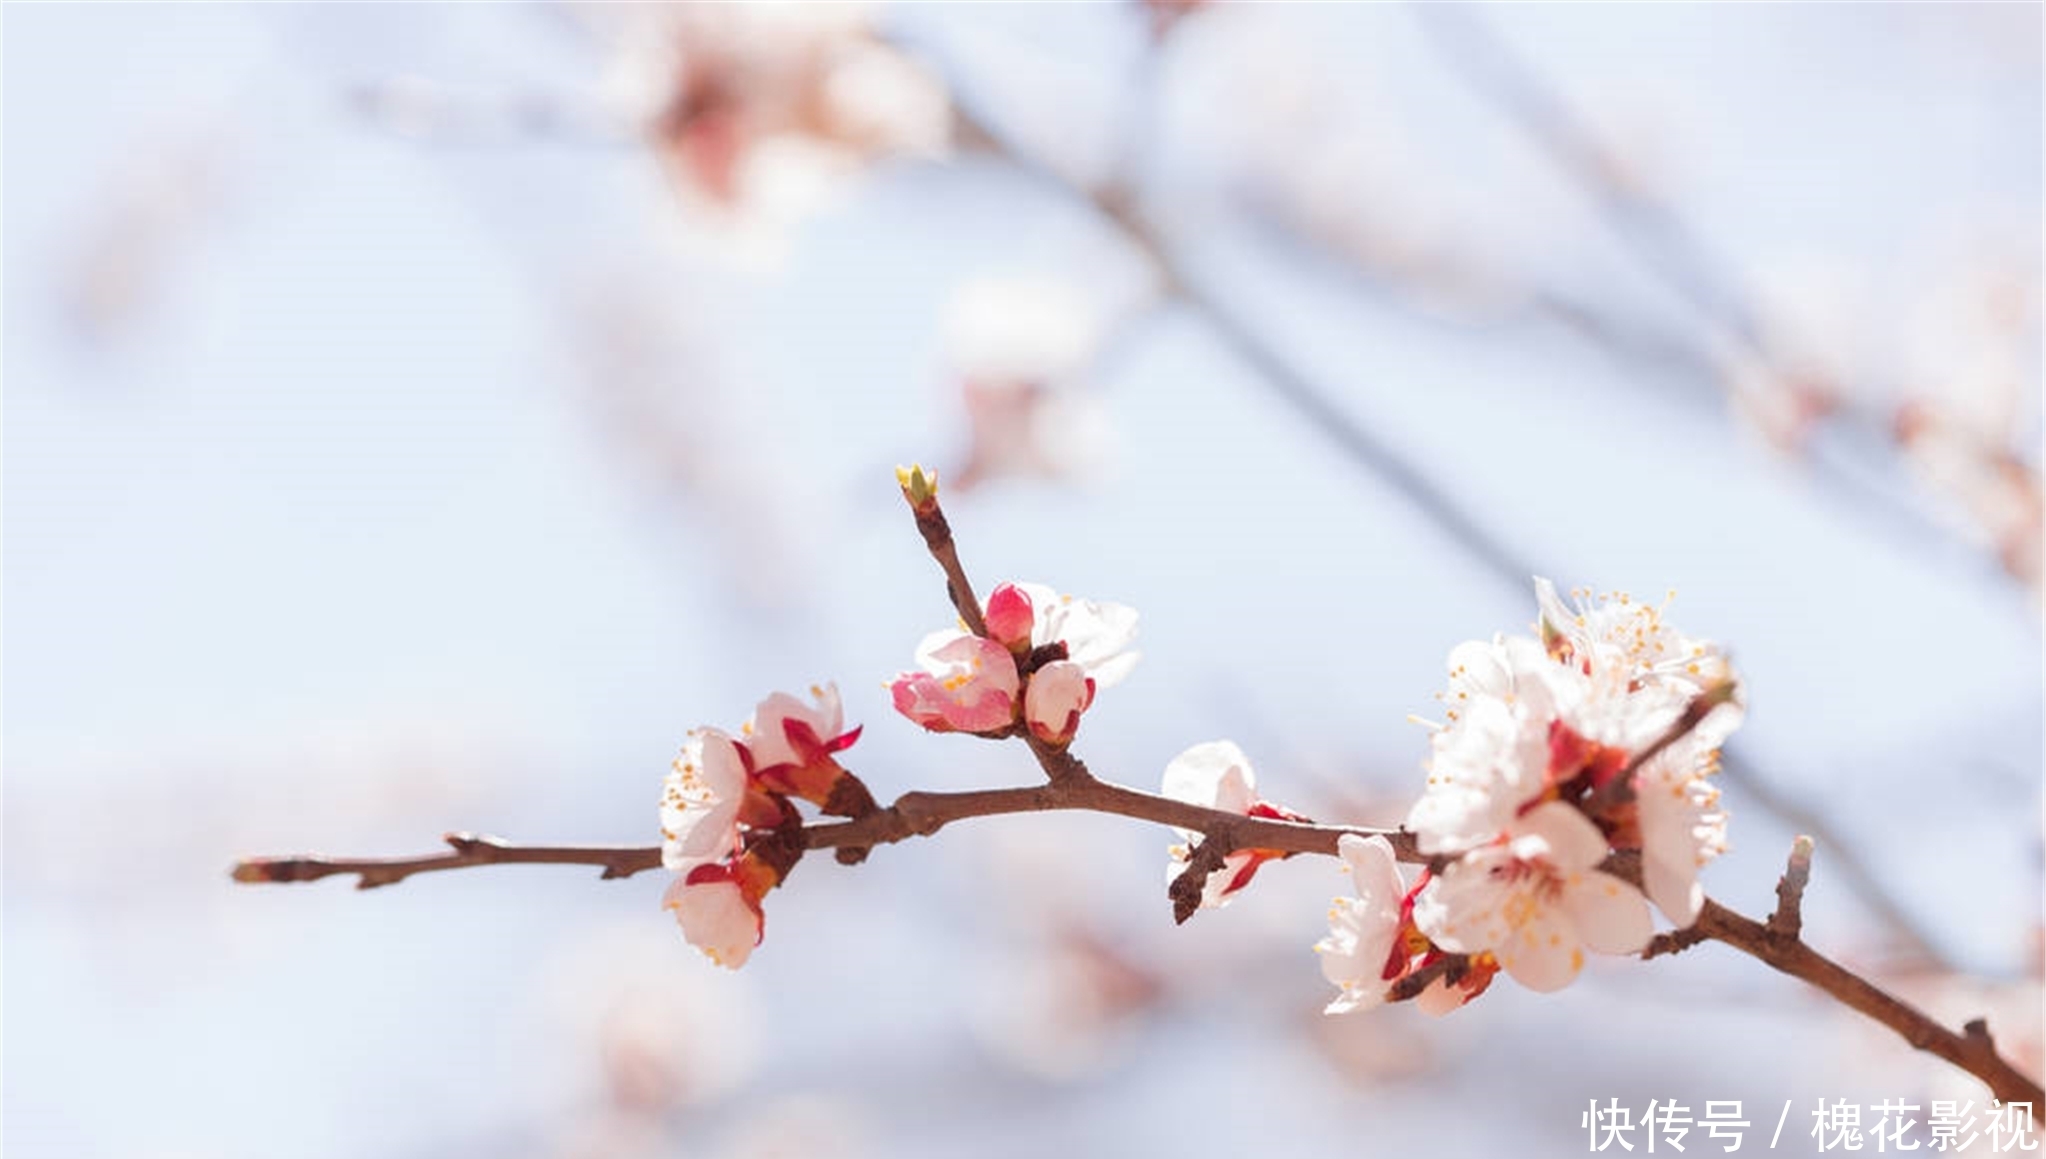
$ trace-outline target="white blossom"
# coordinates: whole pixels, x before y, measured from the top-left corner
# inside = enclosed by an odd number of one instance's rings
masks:
[[[1135,665],[1141,654],[1130,649],[1137,634],[1138,612],[1122,604],[1095,601],[1062,594],[1042,584],[1019,582],[1014,585],[1029,595],[1035,613],[1030,640],[1034,648],[1063,642],[1069,659],[1083,668],[1099,689],[1109,687],[1123,679]]]
[[[735,969],[743,965],[761,939],[765,928],[762,913],[747,897],[740,884],[730,873],[717,872],[722,867],[705,867],[672,881],[664,898],[664,906],[673,911],[686,939],[717,965]]]
[[[1419,929],[1444,950],[1461,953],[1491,952],[1512,977],[1533,990],[1552,991],[1570,983],[1582,967],[1585,949],[1614,954],[1637,953],[1653,933],[1646,901],[1633,885],[1595,868],[1607,854],[1607,840],[1595,825],[1569,804],[1549,801],[1518,817],[1497,842],[1464,854],[1435,877],[1416,899],[1413,917]]]
[[[692,732],[664,781],[661,815],[664,867],[682,875],[699,865],[720,861],[736,850],[739,840],[739,813],[747,786],[747,770],[735,740],[716,729],[702,728]]]
[[[1224,740],[1193,745],[1173,759],[1163,773],[1162,792],[1165,797],[1229,813],[1249,816],[1257,805],[1255,773],[1246,755],[1232,742]],[[1221,869],[1209,874],[1204,882],[1201,908],[1217,908],[1226,904],[1233,894],[1247,884],[1262,858],[1253,850],[1237,850],[1224,858]],[[1182,841],[1168,848],[1167,882],[1180,876],[1192,856],[1192,846],[1201,836],[1192,830],[1177,829]]]
[[[1384,975],[1401,927],[1401,903],[1404,890],[1391,845],[1385,838],[1343,834],[1338,843],[1339,853],[1352,880],[1352,896],[1335,898],[1329,911],[1330,934],[1315,945],[1325,977],[1342,991],[1324,1010],[1333,1014],[1369,1009],[1382,1004],[1389,984]]]

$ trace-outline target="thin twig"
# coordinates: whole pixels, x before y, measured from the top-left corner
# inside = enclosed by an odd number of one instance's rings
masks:
[[[1416,969],[1397,980],[1387,991],[1387,999],[1394,1002],[1410,1000],[1418,996],[1438,979],[1452,987],[1468,973],[1471,959],[1469,955],[1445,953],[1433,961]]]
[[[1229,848],[1334,855],[1344,833],[1386,837],[1401,860],[1424,863],[1411,833],[1367,827],[1321,825],[1250,816],[1218,810],[1088,777],[1022,787],[946,792],[911,791],[890,805],[853,820],[811,823],[802,830],[808,850],[881,846],[935,833],[954,822],[971,818],[1051,811],[1083,811],[1117,815],[1201,833]],[[621,878],[660,866],[660,846],[522,846],[493,837],[451,832],[445,839],[455,852],[408,858],[327,858],[315,855],[245,859],[232,869],[233,880],[249,884],[310,882],[334,875],[356,874],[361,889],[394,884],[414,874],[497,864],[567,864],[600,866],[605,878]]]
[[[1781,360],[1765,338],[1757,308],[1676,204],[1631,182],[1592,128],[1576,115],[1560,92],[1465,5],[1414,4],[1418,22],[1437,44],[1452,70],[1470,89],[1493,104],[1551,158],[1567,178],[1577,183],[1639,265],[1683,300],[1714,336],[1762,366],[1778,366]],[[1953,542],[1953,532],[1918,507],[1898,502],[1895,494],[1864,479],[1865,472],[1822,452],[1806,456],[1827,485],[1857,501],[1863,509],[1899,524],[1918,536]],[[1893,470],[1897,467],[1895,419],[1848,399],[1829,396],[1812,418],[1847,434],[1836,450],[1855,446]],[[1983,448],[1990,461],[2011,461],[2009,450],[1992,446]],[[2034,581],[2006,559],[2004,570],[2024,584]],[[2030,487],[2036,511],[2037,482]]]
[[[1954,1031],[1816,951],[1797,937],[1786,937],[1770,930],[1765,924],[1739,914],[1708,898],[1695,926],[1711,939],[1727,944],[1790,976],[1803,980],[1842,1003],[1890,1028],[1914,1048],[1936,1055],[1983,1081],[1994,1095],[2005,1102],[2028,1102],[2034,1118],[2046,1122],[2046,1091],[1997,1054],[1984,1026],[1982,1035]]]
[[[248,884],[309,882],[336,875],[357,875],[357,889],[369,889],[398,883],[415,874],[498,864],[577,864],[601,867],[603,879],[622,878],[661,866],[661,847],[591,846],[520,846],[491,836],[452,831],[443,837],[452,852],[409,858],[327,858],[316,855],[247,858],[232,867],[233,880]]]
[[[1766,928],[1778,937],[1795,939],[1801,935],[1803,896],[1810,880],[1814,843],[1808,835],[1798,835],[1794,840],[1785,871],[1776,888],[1778,904],[1766,922]]]

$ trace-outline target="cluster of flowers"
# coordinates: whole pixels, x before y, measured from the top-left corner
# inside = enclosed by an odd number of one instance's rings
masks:
[[[664,898],[688,940],[714,962],[734,969],[743,964],[764,935],[763,896],[781,882],[804,851],[802,821],[792,801],[802,799],[835,816],[858,817],[876,807],[866,786],[839,764],[835,756],[856,742],[861,729],[844,729],[842,706],[836,686],[812,687],[810,703],[781,692],[761,702],[737,738],[707,726],[693,731],[665,779],[661,810],[664,866],[676,875]]]
[[[928,634],[915,651],[919,670],[899,675],[889,686],[896,710],[934,733],[956,731],[995,736],[1008,735],[1020,721],[1039,740],[1059,746],[1070,742],[1098,690],[1122,680],[1139,657],[1128,649],[1136,633],[1136,612],[1124,606],[1078,599],[1035,583],[1004,583],[995,588],[986,603],[986,637],[955,628]]]
[[[781,882],[804,850],[802,823],[793,800],[809,801],[828,814],[857,818],[876,808],[868,788],[836,760],[861,732],[844,727],[841,699],[835,685],[811,689],[811,704],[783,692],[763,700],[736,738],[711,727],[694,730],[665,780],[661,812],[664,866],[677,875],[664,898],[688,940],[715,963],[737,969],[764,937],[763,896]],[[1069,743],[1098,688],[1119,681],[1135,665],[1136,612],[1124,606],[1077,599],[1034,583],[997,586],[986,604],[987,638],[956,629],[932,633],[917,649],[918,670],[899,675],[889,686],[898,712],[930,731],[1005,736],[1023,728],[1050,745]]]
[[[1382,837],[1345,836],[1339,845],[1355,888],[1331,910],[1331,934],[1319,944],[1325,975],[1343,991],[1328,1009],[1336,1013],[1379,1005],[1399,980],[1449,954],[1469,956],[1461,968],[1430,982],[1417,996],[1422,1009],[1441,1014],[1477,996],[1501,968],[1531,990],[1554,991],[1575,979],[1589,950],[1619,955],[1640,952],[1653,934],[1649,900],[1680,928],[1695,922],[1704,900],[1697,871],[1725,849],[1725,817],[1710,779],[1718,768],[1718,748],[1742,719],[1726,657],[1715,645],[1683,636],[1663,620],[1662,610],[1617,595],[1566,606],[1549,583],[1537,580],[1539,639],[1504,637],[1462,644],[1450,656],[1445,722],[1434,724],[1427,789],[1406,823],[1430,864],[1410,886],[1402,882],[1391,845]],[[1615,851],[1638,851],[1644,891],[1598,867]],[[1675,741],[1656,747],[1687,714],[1703,709],[1703,717]]]
[[[1343,835],[1338,846],[1354,887],[1330,909],[1330,934],[1317,945],[1326,977],[1342,991],[1327,1009],[1335,1014],[1411,997],[1426,1011],[1445,1014],[1482,993],[1501,969],[1535,991],[1566,986],[1584,966],[1585,952],[1638,953],[1653,934],[1650,901],[1680,928],[1695,921],[1704,900],[1697,871],[1725,848],[1725,817],[1712,784],[1720,745],[1742,719],[1726,655],[1713,644],[1683,636],[1655,608],[1618,595],[1566,604],[1546,581],[1537,580],[1538,636],[1467,642],[1451,652],[1443,722],[1433,723],[1427,788],[1406,822],[1425,867],[1409,885],[1385,836]],[[845,730],[836,689],[813,689],[813,705],[780,693],[763,702],[738,739],[708,728],[694,733],[668,779],[663,811],[666,865],[679,875],[667,898],[690,942],[724,966],[739,966],[762,937],[761,900],[803,852],[798,798],[845,817],[872,811],[872,796],[835,758],[859,733]],[[1033,583],[1005,583],[985,603],[985,636],[957,628],[931,633],[917,649],[918,668],[890,682],[895,709],[927,730],[995,737],[1027,734],[1052,747],[1069,744],[1097,692],[1133,666],[1134,610],[1074,598]],[[1228,740],[1195,745],[1169,763],[1162,786],[1165,797],[1240,816],[1299,822],[1307,818],[1259,797],[1251,761]],[[1226,905],[1280,849],[1238,848],[1207,869],[1197,904]],[[1198,834],[1183,831],[1167,865],[1174,880],[1195,864]],[[1642,888],[1600,868],[1617,851],[1637,855]]]

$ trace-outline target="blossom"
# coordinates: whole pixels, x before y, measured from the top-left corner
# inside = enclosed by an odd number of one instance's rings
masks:
[[[1662,617],[1667,605],[1650,606],[1619,592],[1596,597],[1586,588],[1572,593],[1577,606],[1565,606],[1551,581],[1537,576],[1535,584],[1542,640],[1551,654],[1590,675],[1617,674],[1626,690],[1638,690],[1644,685],[1675,683],[1695,692],[1729,677],[1726,653],[1711,641],[1686,638]]]
[[[778,691],[762,701],[742,730],[751,751],[756,777],[766,786],[825,806],[845,774],[834,758],[859,738],[861,728],[845,729],[841,699],[834,683],[810,688],[813,703],[807,704],[791,694]]]
[[[1394,984],[1443,958],[1443,953],[1417,927],[1414,920],[1415,899],[1431,879],[1425,869],[1410,889],[1403,885],[1390,843],[1384,837],[1343,834],[1337,848],[1353,881],[1353,896],[1334,899],[1329,912],[1330,934],[1315,945],[1325,977],[1342,991],[1325,1009],[1326,1014],[1339,1014],[1371,1009],[1385,1002]],[[1483,994],[1499,967],[1491,954],[1472,955],[1459,976],[1435,978],[1414,997],[1417,1008],[1439,1017]]]
[[[1013,724],[1021,683],[1013,656],[1001,644],[957,629],[931,633],[920,643],[916,655],[921,671],[900,674],[889,686],[896,710],[930,731],[994,732]]]
[[[1491,845],[1524,814],[1549,800],[1591,810],[1611,848],[1640,849],[1647,894],[1672,921],[1686,926],[1695,920],[1704,899],[1697,871],[1725,848],[1725,815],[1709,779],[1718,768],[1718,748],[1743,718],[1725,653],[1714,643],[1685,636],[1665,619],[1663,608],[1643,605],[1622,594],[1595,599],[1579,592],[1575,606],[1565,604],[1548,581],[1536,579],[1539,640],[1508,636],[1460,645],[1450,655],[1445,723],[1434,726],[1427,789],[1407,818],[1422,851],[1433,854],[1457,854]],[[1658,744],[1702,694],[1727,700],[1637,769],[1634,756]],[[1629,775],[1626,793],[1612,789],[1612,781]]]
[[[1327,1013],[1343,1013],[1375,1007],[1383,1002],[1386,990],[1386,972],[1400,934],[1402,885],[1391,846],[1384,838],[1344,834],[1339,841],[1339,853],[1352,879],[1354,896],[1336,898],[1329,911],[1330,934],[1314,947],[1321,956],[1323,975],[1342,991],[1326,1008]]]
[[[1235,743],[1224,740],[1193,745],[1170,761],[1163,775],[1162,792],[1167,797],[1227,813],[1272,819],[1306,820],[1299,815],[1259,799],[1255,791],[1255,773],[1247,757]],[[1288,854],[1268,849],[1243,849],[1227,854],[1220,869],[1207,875],[1203,886],[1200,908],[1218,908],[1249,883],[1262,863]],[[1169,847],[1168,882],[1183,873],[1192,856],[1191,843],[1199,836],[1191,830],[1179,829],[1183,842]]]
[[[1122,605],[1078,599],[1034,583],[1001,583],[989,595],[983,615],[987,638],[956,629],[932,633],[918,646],[919,671],[902,673],[889,685],[896,710],[931,731],[999,732],[1015,723],[1019,707],[1032,734],[1052,744],[1068,743],[1098,690],[1126,675],[1138,657],[1128,648],[1136,633],[1137,612]]]
[[[656,148],[694,202],[733,209],[775,193],[776,183],[819,181],[890,155],[938,153],[949,135],[949,100],[933,73],[880,39],[867,5],[683,5],[586,13],[620,50],[605,86],[618,111],[643,122]]]
[[[1584,949],[1617,954],[1638,952],[1653,933],[1646,901],[1633,886],[1596,868],[1607,853],[1607,840],[1597,827],[1570,804],[1551,800],[1518,817],[1495,843],[1469,852],[1449,864],[1415,900],[1415,925],[1441,948],[1458,953],[1490,952],[1510,975],[1528,988],[1548,992],[1568,984],[1583,966]]]
[[[1571,690],[1566,673],[1532,640],[1518,638],[1460,644],[1449,656],[1449,690],[1443,697],[1449,723],[1437,727],[1431,742],[1427,789],[1410,812],[1407,822],[1425,853],[1454,853],[1491,840],[1525,803],[1547,789],[1551,731],[1560,698]]]
[[[1089,600],[1059,593],[1043,584],[1020,582],[1011,585],[1028,595],[1034,612],[1030,638],[1033,648],[1063,643],[1068,659],[1079,665],[1100,689],[1120,682],[1134,667],[1141,654],[1129,649],[1137,633],[1138,612],[1126,605]]]
[[[836,755],[855,742],[861,730],[844,728],[842,706],[835,686],[812,686],[810,702],[779,691],[760,702],[738,740],[715,728],[694,729],[666,778],[661,808],[664,866],[676,875],[664,897],[688,940],[718,963],[735,968],[744,962],[764,934],[763,900],[804,854],[800,816],[790,797],[801,797],[838,816],[862,816],[875,806],[863,782],[837,764]]]
[[[744,751],[732,738],[715,729],[704,728],[692,731],[681,754],[675,759],[665,780],[661,809],[664,867],[683,875],[697,866],[724,859],[736,849],[740,840],[740,813],[747,789],[748,773]]]
[[[732,969],[742,966],[764,936],[764,915],[759,894],[749,887],[748,874],[742,874],[733,863],[701,865],[672,881],[664,898],[664,906],[673,911],[686,939],[714,963]]]
[[[1045,665],[1032,674],[1025,693],[1024,717],[1033,734],[1039,739],[1053,744],[1066,744],[1075,735],[1081,714],[1092,704],[1097,684],[1079,663],[1063,659]]]
[[[1014,584],[1005,583],[997,586],[987,600],[984,615],[989,637],[1012,651],[1028,652],[1031,647],[1031,635],[1035,623],[1034,606],[1031,596],[1022,588]]]
[[[1093,301],[1076,286],[1058,281],[1007,278],[974,280],[961,287],[947,308],[945,324],[948,367],[961,393],[969,441],[953,478],[962,492],[1002,477],[1061,479],[1089,473],[1110,452],[1112,440],[1106,408],[1088,387],[1088,374],[1113,316],[1106,303]]]
[[[1645,763],[1633,778],[1635,822],[1642,854],[1643,883],[1649,897],[1663,913],[1681,928],[1695,922],[1705,896],[1697,879],[1699,870],[1726,849],[1726,816],[1710,778],[1718,770],[1718,746],[1740,721],[1738,706],[1728,705],[1718,708],[1688,734]]]

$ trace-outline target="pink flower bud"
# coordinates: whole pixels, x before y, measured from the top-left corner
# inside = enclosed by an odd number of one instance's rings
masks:
[[[1003,583],[994,589],[987,602],[984,616],[989,635],[996,641],[1013,652],[1027,651],[1031,646],[1031,637],[1034,617],[1031,598],[1024,590],[1011,583]]]

